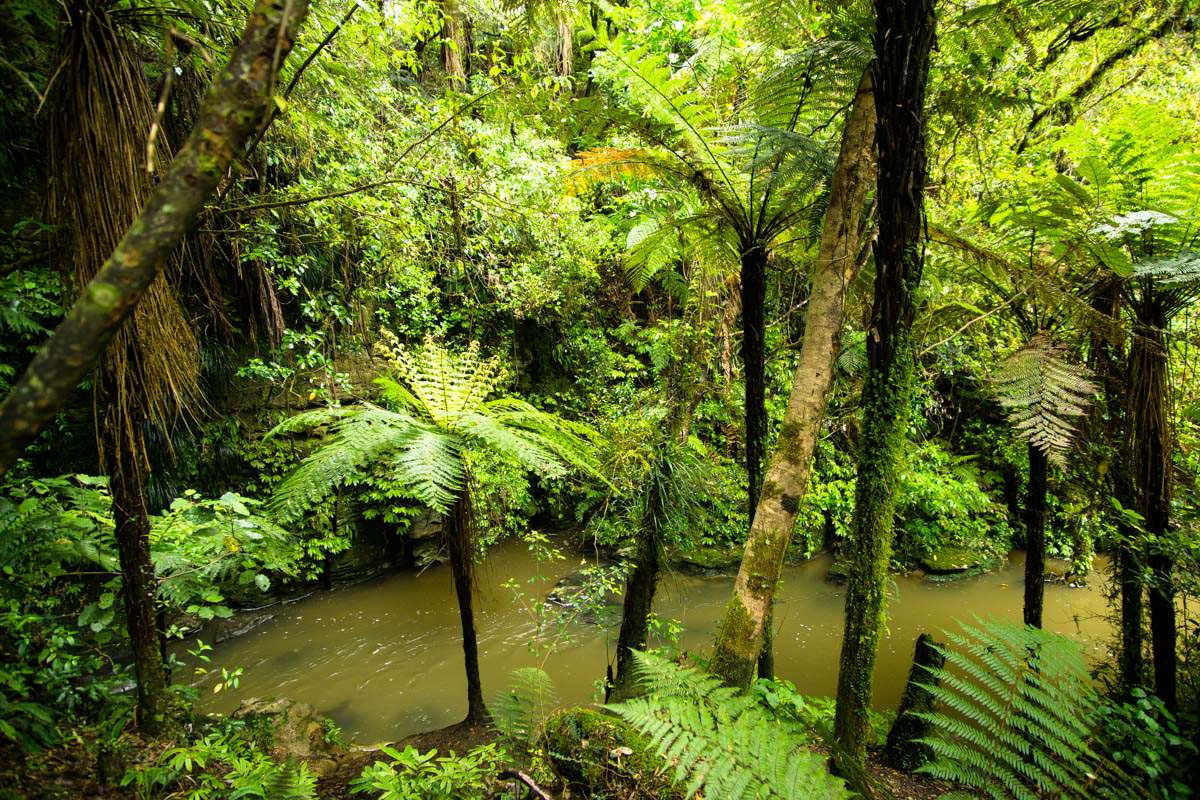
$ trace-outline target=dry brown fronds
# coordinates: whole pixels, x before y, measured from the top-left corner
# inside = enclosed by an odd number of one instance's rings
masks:
[[[68,17],[60,47],[60,64],[52,90],[48,123],[50,172],[47,179],[46,217],[60,229],[56,257],[62,271],[82,288],[105,262],[140,211],[152,187],[146,167],[147,139],[154,121],[154,107],[135,47],[114,21],[106,0],[74,0],[66,5]],[[104,424],[114,437],[123,437],[136,453],[142,453],[140,420],[147,419],[166,428],[191,414],[200,403],[198,342],[173,286],[179,282],[180,266],[177,258],[151,286],[136,311],[111,344],[103,362],[98,386],[106,387]],[[164,139],[153,148],[162,168],[170,156]]]

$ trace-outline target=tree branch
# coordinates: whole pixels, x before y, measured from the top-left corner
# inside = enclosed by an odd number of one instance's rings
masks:
[[[274,72],[289,52],[307,9],[307,0],[258,0],[229,62],[209,90],[197,126],[109,259],[83,290],[70,311],[0,406],[0,430],[6,433],[0,441],[0,477],[7,471],[52,416],[63,408],[79,381],[94,367],[118,329],[131,314],[169,255],[175,250],[234,159],[243,152],[246,142],[268,118],[271,101],[267,91],[275,77]]]

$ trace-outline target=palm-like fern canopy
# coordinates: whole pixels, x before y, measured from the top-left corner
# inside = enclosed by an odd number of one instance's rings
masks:
[[[388,360],[389,372],[376,379],[388,407],[367,403],[305,412],[282,422],[267,435],[272,436],[327,426],[329,439],[278,486],[271,505],[282,520],[296,519],[317,500],[358,476],[367,466],[386,459],[396,478],[407,485],[417,499],[440,512],[447,511],[468,485],[470,451],[486,449],[542,477],[561,477],[573,469],[595,473],[589,440],[596,434],[586,426],[566,421],[515,398],[488,399],[502,385],[506,374],[496,358],[484,358],[477,343],[458,353],[430,337],[420,349],[407,350],[387,331],[377,349]]]

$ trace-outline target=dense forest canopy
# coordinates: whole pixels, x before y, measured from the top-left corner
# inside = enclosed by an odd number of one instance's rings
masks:
[[[641,0],[544,3],[514,0],[14,0],[0,8],[0,768],[0,797],[723,797],[1190,797],[1200,782],[1200,559],[1200,61],[1195,56],[1200,9],[1194,2]],[[298,696],[215,714],[210,694],[238,692],[244,668],[224,663],[213,639],[259,636],[263,610],[385,573],[446,584],[462,659],[426,680],[457,686],[463,723],[365,751],[341,740],[336,713]],[[479,610],[491,558],[518,539],[557,585],[523,601],[537,621],[528,658],[503,687],[487,681],[490,615]],[[840,659],[783,649],[796,629],[784,592],[813,558],[829,558]],[[915,652],[890,626],[911,582],[938,583],[946,611],[921,635],[899,709],[880,705],[880,646]],[[698,574],[728,602],[698,651],[680,649],[680,625],[660,617],[663,584]],[[551,688],[555,648],[597,629],[606,644],[583,687],[560,685],[562,704]],[[1106,631],[1087,651],[1053,620],[1063,591],[1095,591]],[[951,594],[983,574],[1012,568],[1010,620],[985,618]],[[836,675],[836,697],[811,697],[796,687],[815,669]]]

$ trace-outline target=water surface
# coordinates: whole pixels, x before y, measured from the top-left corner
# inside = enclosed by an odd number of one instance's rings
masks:
[[[212,665],[246,668],[239,689],[214,694],[202,684],[202,707],[228,713],[245,697],[288,697],[312,704],[342,727],[348,739],[363,742],[391,740],[452,723],[466,716],[465,683],[458,616],[449,568],[441,565],[419,574],[398,573],[273,608],[275,618],[244,636],[215,647]],[[580,558],[538,563],[520,541],[495,547],[487,564],[480,567],[476,615],[485,697],[504,689],[511,670],[533,664],[547,669],[564,704],[589,701],[614,654],[616,628],[578,622],[566,626],[537,624],[541,601],[559,577],[580,569]],[[974,616],[1020,620],[1023,589],[1023,558],[1018,551],[1001,571],[940,585],[903,575],[892,577],[887,626],[880,647],[872,701],[877,708],[895,707],[904,686],[917,634],[938,631]],[[806,694],[834,695],[841,638],[844,588],[824,581],[830,558],[822,557],[786,569],[777,604],[776,671]],[[730,596],[732,578],[671,574],[664,578],[654,605],[658,616],[683,622],[682,648],[704,653],[709,650],[719,617]],[[1105,658],[1111,635],[1099,574],[1084,588],[1046,585],[1045,627],[1083,641],[1092,659]]]

